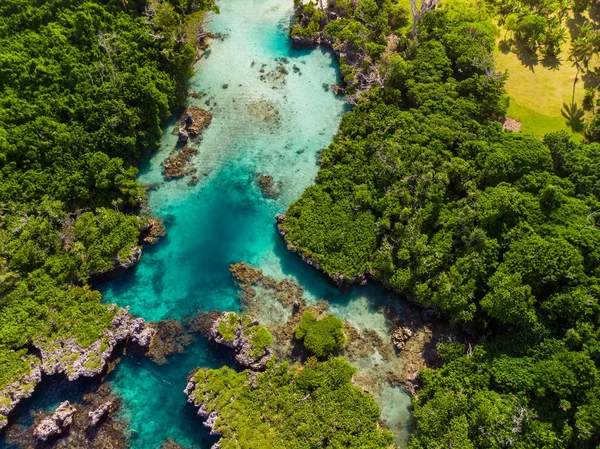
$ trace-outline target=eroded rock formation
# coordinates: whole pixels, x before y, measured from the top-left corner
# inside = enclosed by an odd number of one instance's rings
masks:
[[[33,432],[37,441],[45,442],[52,438],[55,438],[67,430],[73,421],[73,416],[77,410],[76,408],[69,403],[69,401],[62,402],[51,416],[43,419],[35,428]]]
[[[273,359],[273,352],[270,346],[272,341],[270,333],[256,320],[251,320],[246,316],[237,314],[230,312],[225,312],[215,321],[211,329],[210,338],[216,342],[232,349],[235,351],[236,360],[241,366],[250,368],[254,370],[259,370],[264,369],[269,360]]]
[[[149,346],[155,331],[152,327],[148,326],[143,318],[135,318],[129,314],[129,308],[122,309],[112,306],[116,313],[109,327],[105,329],[100,337],[90,345],[85,347],[78,343],[75,338],[39,339],[34,342],[35,348],[39,351],[40,357],[29,356],[31,369],[18,380],[6,386],[0,390],[0,429],[7,424],[7,416],[16,406],[23,399],[31,396],[36,385],[41,381],[42,375],[65,374],[70,381],[83,377],[93,377],[103,372],[118,345],[127,341],[132,350],[145,352]]]
[[[110,384],[105,383],[95,391],[84,395],[83,401],[73,404],[64,401],[54,412],[39,410],[31,412],[35,422],[27,429],[18,424],[10,425],[6,431],[6,442],[12,445],[17,445],[22,449],[124,449],[130,446],[127,437],[127,426],[125,422],[116,418],[114,413],[120,407],[120,399],[112,394]]]

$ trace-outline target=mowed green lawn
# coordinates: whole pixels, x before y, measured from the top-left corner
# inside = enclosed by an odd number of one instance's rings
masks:
[[[545,67],[540,63],[530,68],[523,64],[514,52],[505,53],[499,50],[496,55],[497,70],[502,71],[508,70],[508,79],[506,83],[506,89],[510,99],[510,106],[507,115],[522,122],[522,131],[531,133],[541,137],[550,132],[564,130],[571,133],[576,137],[581,137],[580,133],[574,131],[567,125],[567,121],[562,115],[563,104],[571,105],[574,81],[578,71],[567,58],[569,45],[564,44],[560,58],[563,62],[556,68]],[[575,103],[581,108],[585,90],[581,72],[575,87]]]

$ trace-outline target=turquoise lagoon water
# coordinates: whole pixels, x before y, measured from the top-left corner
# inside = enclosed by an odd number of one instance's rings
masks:
[[[141,169],[139,181],[156,186],[149,194],[149,212],[162,219],[169,233],[156,246],[146,247],[141,261],[136,267],[97,287],[103,292],[105,301],[131,307],[131,312],[148,320],[190,317],[199,311],[239,309],[238,291],[229,272],[229,264],[244,261],[276,278],[291,277],[305,288],[307,300],[328,299],[333,312],[360,329],[373,329],[389,340],[389,330],[384,315],[377,310],[381,304],[400,305],[397,297],[372,285],[343,295],[321,275],[287,250],[275,227],[275,215],[282,212],[314,181],[317,170],[317,151],[329,145],[347,105],[322,86],[337,82],[337,65],[331,55],[318,49],[313,51],[292,49],[287,34],[292,12],[292,0],[229,0],[218,3],[222,13],[210,17],[206,28],[222,37],[212,41],[210,49],[197,64],[190,91],[203,93],[202,99],[190,99],[190,104],[210,109],[214,116],[211,126],[205,131],[194,162],[200,179],[198,185],[190,186],[187,179],[165,182],[161,172],[161,164],[175,146],[177,137],[172,134],[173,125],[166,128],[161,148]],[[132,449],[157,449],[168,436],[190,448],[209,449],[216,439],[209,436],[182,392],[189,372],[198,366],[217,367],[232,361],[202,340],[198,340],[182,354],[171,357],[168,364],[159,366],[148,360],[124,359],[110,377],[116,391],[123,399],[122,416],[130,422]],[[406,443],[410,399],[400,388],[384,385],[375,394],[382,408],[382,417],[396,434],[399,446]],[[281,191],[278,200],[264,199],[257,185],[256,176],[272,175]],[[55,406],[66,386],[62,386],[53,394],[36,394],[22,409]],[[258,114],[266,105],[278,111],[278,123],[270,123]],[[364,369],[378,369],[377,360],[366,361]],[[287,75],[277,72],[279,66],[286,67]]]

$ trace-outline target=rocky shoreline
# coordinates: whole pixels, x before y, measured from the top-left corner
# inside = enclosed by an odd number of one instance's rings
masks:
[[[344,78],[343,85],[332,85],[331,89],[337,95],[346,95],[347,101],[351,104],[355,104],[362,93],[375,85],[383,86],[384,82],[376,66],[370,59],[364,49],[357,48],[350,42],[335,39],[326,35],[324,28],[330,22],[344,19],[347,13],[344,8],[338,8],[334,2],[314,2],[311,13],[306,11],[305,6],[301,1],[295,11],[296,20],[290,29],[289,35],[295,47],[300,48],[309,48],[321,46],[332,52],[338,61],[350,69],[350,73],[343,72]],[[314,17],[319,17],[318,21],[314,22]],[[316,23],[317,31],[312,31]],[[388,39],[394,37],[393,33]]]
[[[82,402],[72,403],[66,401],[62,402],[54,411],[38,410],[32,412],[33,423],[30,427],[25,428],[19,424],[10,425],[6,432],[6,441],[12,445],[17,445],[23,449],[56,449],[61,448],[96,449],[101,448],[124,449],[129,446],[126,428],[126,422],[116,418],[115,413],[120,408],[120,399],[113,394],[109,384],[104,384],[95,391],[84,395]]]
[[[129,308],[122,309],[112,304],[112,310],[115,314],[110,326],[104,330],[101,336],[89,346],[83,348],[74,338],[50,340],[38,339],[33,343],[40,356],[31,356],[31,369],[18,380],[7,385],[0,390],[0,430],[8,424],[8,416],[18,403],[32,395],[36,386],[41,382],[43,375],[65,374],[70,382],[83,377],[93,377],[102,373],[120,345],[126,345],[136,351],[146,352],[156,331],[141,318],[135,318],[129,314]]]

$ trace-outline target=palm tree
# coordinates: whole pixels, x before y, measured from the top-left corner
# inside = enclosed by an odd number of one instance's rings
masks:
[[[570,58],[577,67],[578,67],[578,72],[580,68],[588,69],[592,57],[600,52],[600,33],[596,30],[592,29],[589,23],[585,23],[580,29],[580,33],[576,39],[572,43],[570,54]]]

